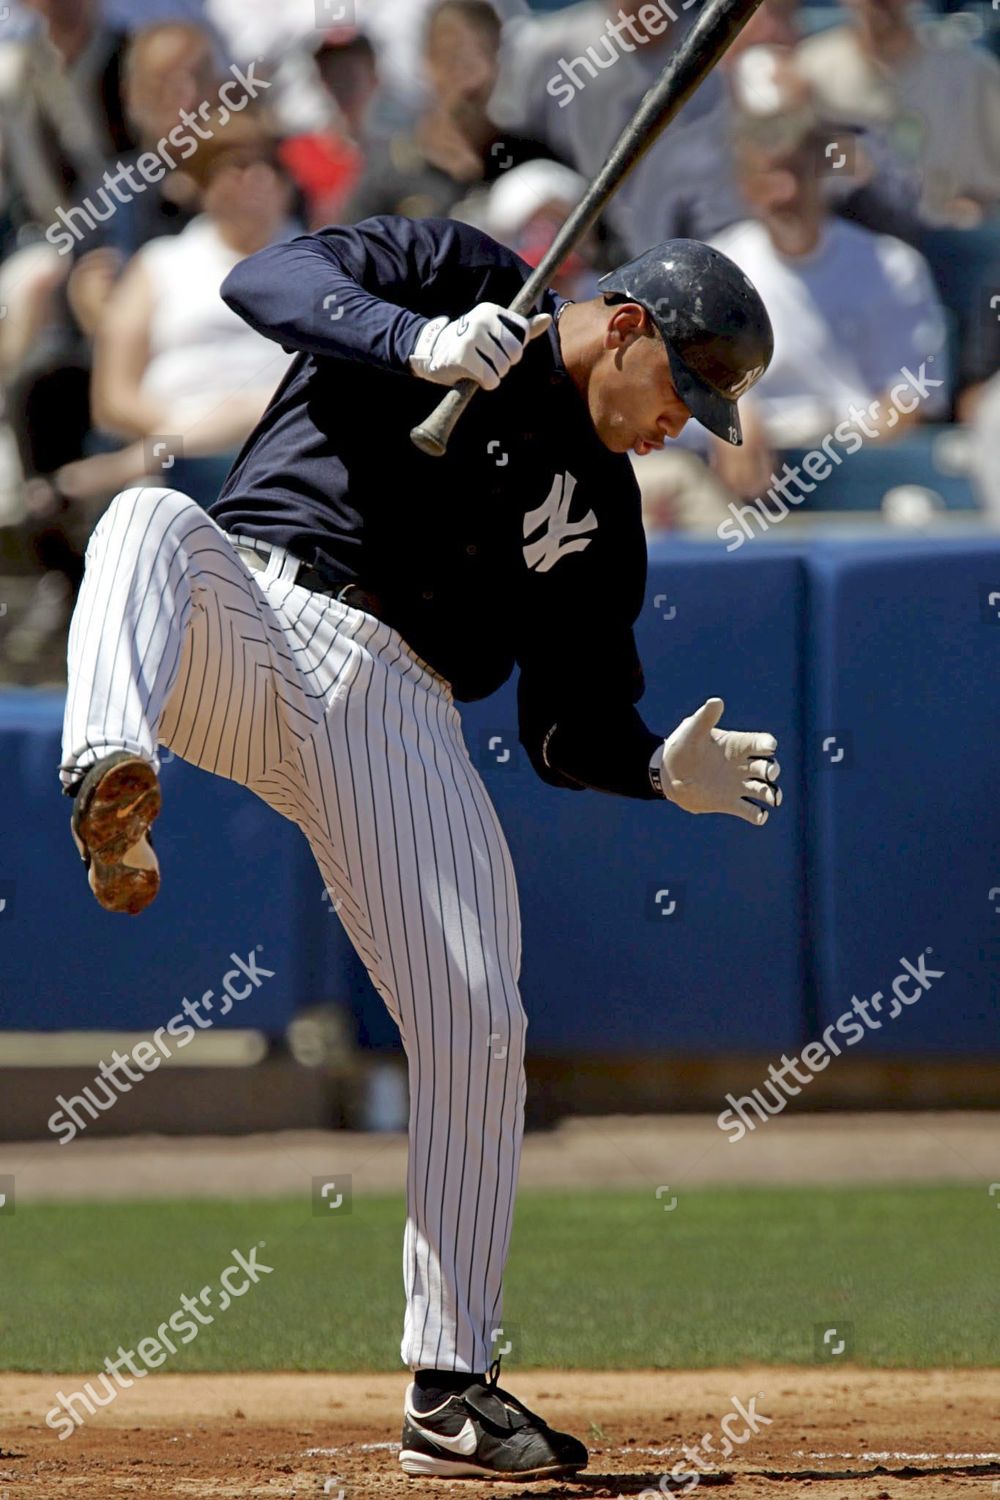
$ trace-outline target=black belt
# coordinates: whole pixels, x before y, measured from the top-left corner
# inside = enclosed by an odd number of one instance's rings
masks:
[[[302,586],[313,592],[325,594],[353,608],[379,619],[384,619],[382,601],[378,595],[356,584],[348,584],[338,587],[320,570],[296,559],[298,564],[295,578],[296,586]],[[237,549],[251,568],[262,571],[266,566],[272,550],[268,544],[256,541],[254,549],[237,542]]]
[[[336,600],[343,603],[352,608],[378,619],[384,621],[384,607],[380,596],[354,584],[348,584],[332,595]]]

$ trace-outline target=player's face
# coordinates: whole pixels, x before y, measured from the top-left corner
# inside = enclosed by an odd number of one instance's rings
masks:
[[[661,448],[667,439],[677,438],[691,414],[675,389],[665,345],[645,310],[637,304],[624,304],[614,309],[609,321],[602,352],[589,383],[588,396],[592,421],[600,439],[612,452],[623,453],[631,450],[640,455]]]

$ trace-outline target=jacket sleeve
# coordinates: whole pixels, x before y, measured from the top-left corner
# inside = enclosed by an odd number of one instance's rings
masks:
[[[516,256],[476,230],[453,221],[386,216],[347,226],[336,226],[269,246],[243,260],[227,275],[221,289],[222,300],[259,333],[279,343],[285,350],[349,360],[405,374],[420,328],[445,309],[441,302],[457,301],[453,317],[475,301],[476,276],[508,259],[514,276],[513,290],[523,279]]]
[[[649,764],[654,751],[664,740],[648,728],[635,706],[644,691],[644,680],[630,627],[608,634],[601,642],[588,643],[578,669],[559,674],[537,662],[523,664],[518,687],[520,739],[538,775],[549,784],[577,790],[590,789],[639,799],[662,800],[650,781]]]

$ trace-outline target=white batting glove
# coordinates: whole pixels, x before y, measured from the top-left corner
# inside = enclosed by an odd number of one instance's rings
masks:
[[[550,314],[539,314],[527,318],[487,301],[479,304],[452,322],[445,316],[430,321],[420,332],[408,363],[416,375],[438,384],[452,386],[462,379],[472,379],[488,392],[496,389],[500,381],[521,358],[527,343],[545,332],[552,322]]]
[[[777,743],[775,737],[767,733],[726,731],[715,728],[724,710],[723,699],[711,698],[676,728],[650,761],[651,776],[665,797],[690,813],[721,813],[735,815],[758,827],[768,821],[768,808],[781,806],[782,792],[775,786],[781,767],[773,758]]]

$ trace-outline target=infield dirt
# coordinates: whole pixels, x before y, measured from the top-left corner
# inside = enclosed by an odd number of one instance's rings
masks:
[[[396,1464],[404,1375],[152,1375],[126,1392],[63,1442],[43,1421],[57,1394],[79,1390],[86,1376],[0,1375],[0,1497],[4,1500],[108,1500],[137,1495],[213,1500],[328,1495],[347,1500],[416,1496],[499,1497],[637,1496],[683,1459],[682,1445],[697,1446],[706,1432],[719,1442],[719,1426],[735,1398],[770,1420],[716,1472],[705,1472],[700,1488],[721,1488],[749,1500],[970,1500],[1000,1495],[1000,1371],[888,1371],[750,1367],[702,1372],[580,1373],[505,1370],[507,1385],[553,1424],[582,1436],[591,1448],[590,1469],[574,1483],[497,1484],[406,1480]]]

